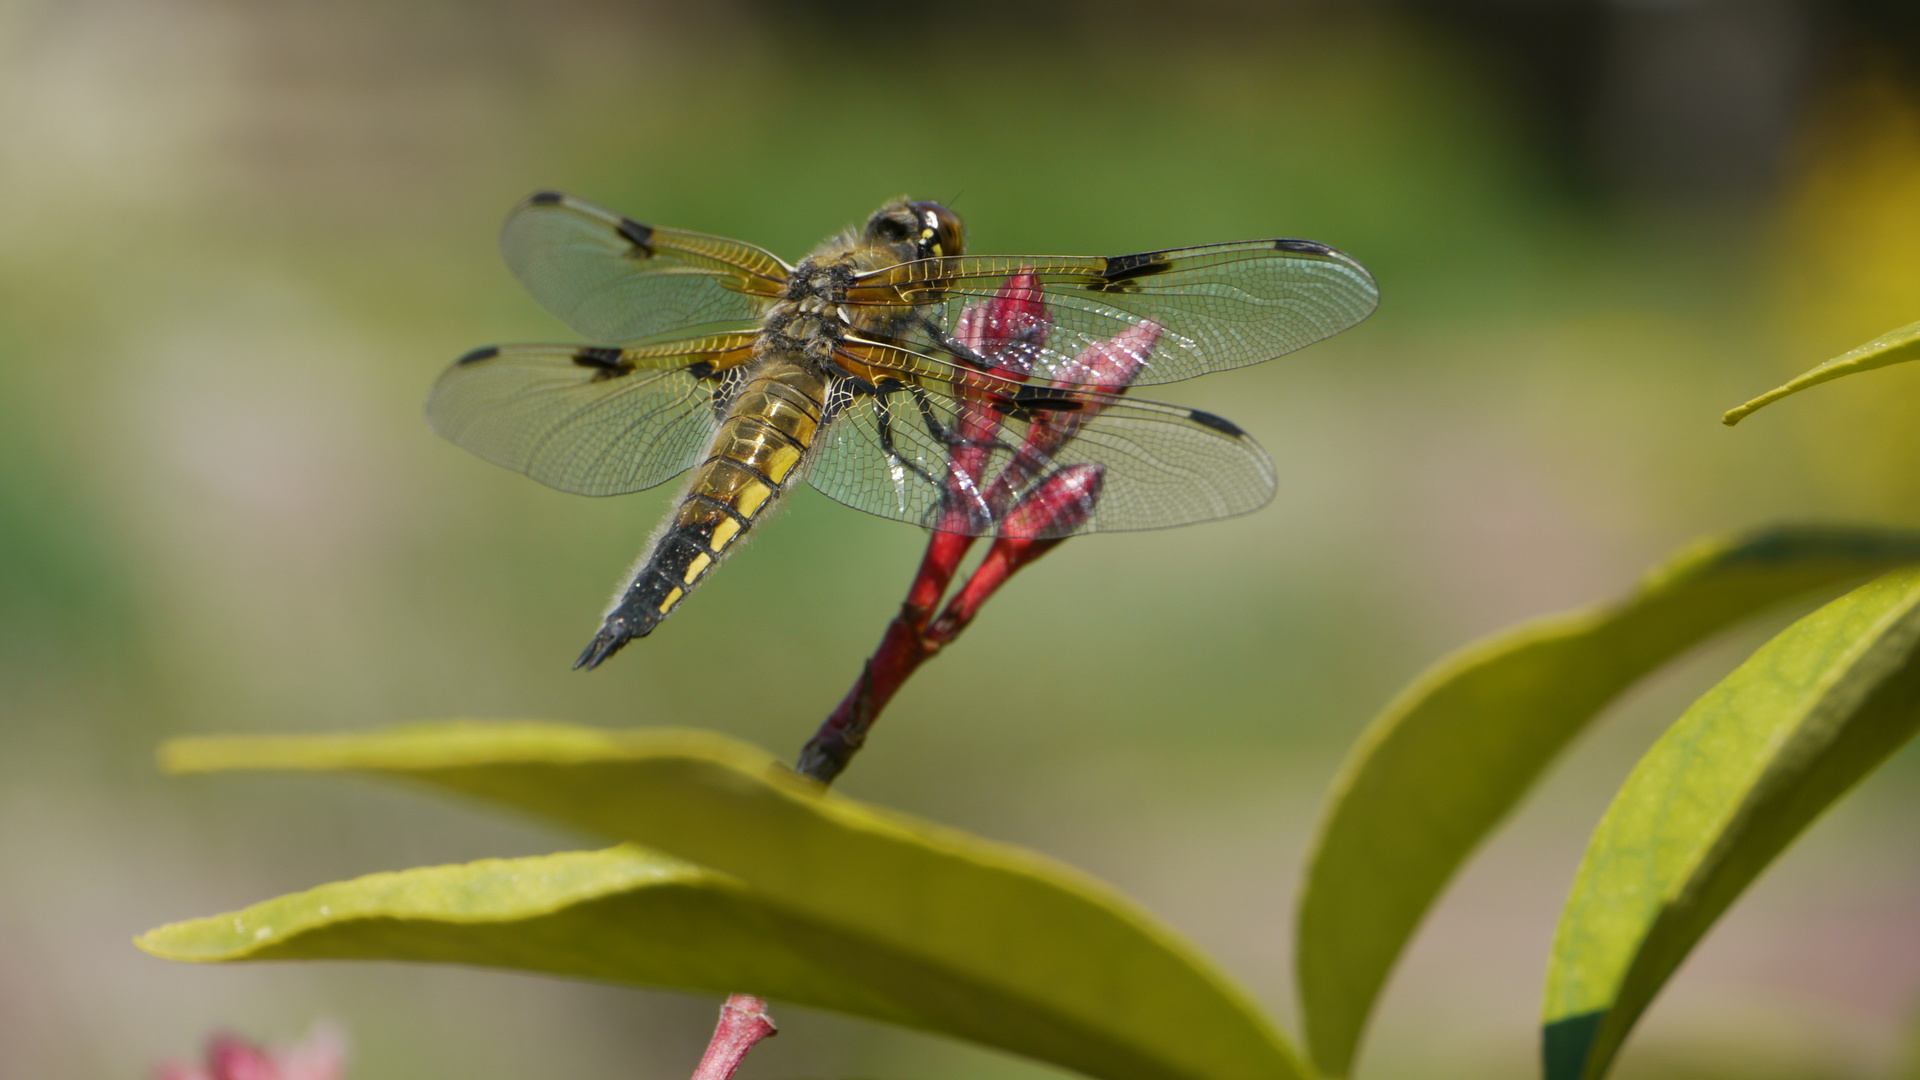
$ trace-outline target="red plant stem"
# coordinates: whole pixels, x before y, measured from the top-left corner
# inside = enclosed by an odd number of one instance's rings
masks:
[[[837,777],[863,745],[874,721],[908,677],[967,627],[982,606],[1012,575],[1058,546],[1062,538],[1033,539],[1029,537],[1073,527],[1084,520],[1098,501],[1105,475],[1100,466],[1083,464],[1062,468],[1028,496],[1002,523],[1008,534],[996,539],[983,561],[936,619],[931,616],[974,538],[953,533],[934,532],[908,596],[851,690],[803,749],[796,770],[827,784]]]
[[[803,749],[796,767],[800,773],[830,784],[864,744],[869,728],[903,683],[940,645],[927,639],[926,630],[959,565],[976,538],[955,533],[935,531],[900,611],[885,629],[880,645],[866,662],[856,683]]]
[[[1037,540],[1002,538],[995,541],[987,556],[958,593],[928,628],[924,636],[934,651],[950,642],[964,630],[987,600],[1015,573],[1062,543],[1064,538]]]
[[[766,1003],[758,997],[737,993],[728,997],[721,1010],[719,1020],[706,1052],[692,1075],[692,1080],[729,1080],[737,1070],[747,1054],[759,1041],[778,1033],[767,1011]]]

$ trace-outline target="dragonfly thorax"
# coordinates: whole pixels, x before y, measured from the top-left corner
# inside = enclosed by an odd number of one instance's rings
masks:
[[[783,295],[784,300],[798,302],[814,301],[825,304],[839,304],[844,302],[857,271],[847,256],[843,255],[825,263],[817,256],[804,259],[792,272]]]
[[[844,257],[824,262],[816,257],[804,260],[794,269],[782,298],[766,314],[757,346],[758,355],[801,355],[823,364],[829,363],[856,317],[844,303],[857,271]]]

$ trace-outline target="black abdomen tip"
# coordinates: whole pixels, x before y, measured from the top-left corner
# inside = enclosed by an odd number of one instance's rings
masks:
[[[630,617],[617,612],[608,617],[594,638],[573,665],[574,670],[594,669],[635,638],[646,636],[657,623],[657,619],[637,622]]]

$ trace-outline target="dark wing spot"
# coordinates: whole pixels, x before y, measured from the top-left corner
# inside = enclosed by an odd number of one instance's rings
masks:
[[[610,347],[583,347],[576,351],[573,360],[576,365],[604,370],[614,370],[622,367],[622,350]]]
[[[619,234],[634,244],[643,256],[651,257],[653,253],[650,243],[654,231],[651,227],[628,218],[623,217],[618,228]]]
[[[1015,392],[1013,400],[1021,409],[1065,412],[1080,411],[1084,406],[1084,402],[1076,398],[1068,397],[1042,387],[1024,387]]]
[[[1114,289],[1120,283],[1165,272],[1172,268],[1172,263],[1164,258],[1163,251],[1108,257],[1100,276],[1109,290]]]
[[[1244,431],[1232,422],[1215,414],[1192,408],[1189,412],[1190,419],[1203,426],[1235,438],[1244,437]]]
[[[562,193],[555,191],[548,190],[537,192],[530,196],[527,202],[533,205],[555,205],[561,203],[564,198]]]
[[[992,412],[1022,420],[1031,420],[1035,414],[1042,412],[1072,412],[1084,409],[1084,403],[1078,399],[1040,394],[1030,394],[1023,390],[1011,397],[996,395],[986,398],[985,403]]]
[[[706,380],[714,377],[716,370],[711,362],[702,360],[688,366],[687,373],[697,380]]]
[[[456,361],[456,365],[464,365],[486,360],[499,355],[499,348],[495,346],[488,346],[475,349],[463,355]]]
[[[1324,244],[1308,240],[1294,239],[1279,239],[1272,242],[1275,250],[1314,255],[1327,255],[1333,253],[1333,249]]]
[[[621,349],[610,347],[582,347],[576,351],[573,360],[576,365],[594,369],[593,382],[607,381],[630,374],[634,369],[633,365],[624,360],[624,355]]]

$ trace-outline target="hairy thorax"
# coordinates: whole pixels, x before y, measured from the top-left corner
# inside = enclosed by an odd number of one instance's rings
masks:
[[[894,321],[896,313],[869,305],[848,305],[848,291],[857,276],[899,261],[873,249],[829,244],[826,249],[801,261],[790,276],[785,293],[765,315],[755,353],[761,360],[776,356],[804,358],[828,370],[836,369],[835,352],[849,335],[860,336]]]

